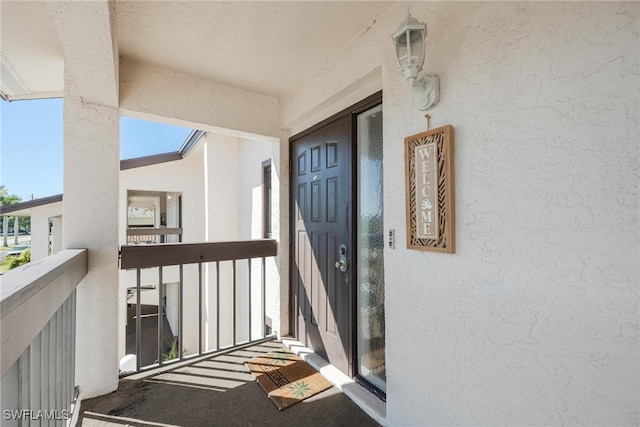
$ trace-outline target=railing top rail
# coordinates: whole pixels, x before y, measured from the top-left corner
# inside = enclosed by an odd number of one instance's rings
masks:
[[[120,269],[145,268],[197,263],[202,262],[224,261],[238,259],[245,259],[274,256],[277,254],[277,242],[272,239],[261,239],[257,240],[221,242],[167,244],[133,245],[122,245],[120,252]]]
[[[127,236],[136,236],[145,235],[143,236],[152,235],[166,235],[181,234],[183,233],[183,229],[179,227],[177,228],[159,228],[131,227],[133,228],[128,228],[126,232]]]
[[[73,250],[65,250],[48,257],[28,263],[14,270],[10,270],[2,276],[2,285],[0,289],[0,310],[2,320],[15,309],[52,282],[67,270],[74,269],[74,275],[72,280],[76,281],[73,286],[75,288],[87,273],[87,249],[75,249]],[[64,295],[63,301],[69,295]]]
[[[4,375],[65,301],[72,293],[88,272],[88,251],[84,249],[62,251],[54,255],[24,265],[3,275],[0,290],[0,334],[2,338],[0,365],[1,375]]]

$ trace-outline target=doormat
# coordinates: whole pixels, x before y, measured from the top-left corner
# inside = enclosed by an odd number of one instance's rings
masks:
[[[278,350],[255,357],[245,363],[268,396],[280,410],[287,408],[318,393],[331,387],[330,383],[316,370],[286,348]]]

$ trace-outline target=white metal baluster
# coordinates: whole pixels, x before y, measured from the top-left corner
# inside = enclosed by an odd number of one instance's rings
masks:
[[[41,332],[41,348],[40,359],[41,367],[40,371],[41,375],[41,388],[40,407],[46,407],[49,403],[50,374],[50,366],[49,362],[50,346],[50,324],[48,323]]]
[[[220,262],[216,260],[216,350],[220,350]]]
[[[32,408],[29,401],[29,383],[30,371],[29,367],[30,355],[30,349],[28,346],[17,361],[18,369],[18,389],[17,387],[18,394],[18,409],[24,410]],[[17,425],[28,425],[29,421],[20,420]]]
[[[163,267],[159,265],[158,291],[158,307],[157,314],[158,312],[157,327],[158,337],[157,341],[158,361],[158,365],[162,367],[163,361],[163,297]]]
[[[63,399],[63,372],[62,370],[63,362],[63,307],[62,305],[51,320],[56,322],[56,341],[54,359],[55,357],[55,375],[56,379],[55,384],[55,404],[51,409],[56,410],[56,418],[59,418],[65,406]],[[56,420],[55,425],[61,425],[61,420]]]
[[[233,346],[236,346],[237,341],[236,338],[236,312],[237,308],[236,299],[236,262],[235,258],[232,262],[233,275],[232,276],[233,290],[232,288],[233,296],[233,332],[232,336],[233,340]]]
[[[48,360],[49,367],[48,369],[49,377],[48,406],[43,407],[46,409],[54,409],[56,406],[56,365],[55,356],[57,352],[57,324],[55,321],[55,315],[49,323],[49,335],[50,339],[49,343]]]
[[[261,280],[261,297],[262,319],[262,325],[261,327],[263,339],[266,335],[266,276],[266,266],[265,257],[262,257]]]
[[[67,384],[69,374],[67,361],[68,355],[69,325],[68,326],[69,308],[69,298],[63,303],[62,310],[62,334],[63,338],[61,342],[62,352],[62,359],[61,361],[62,365],[61,374],[62,376],[61,393],[62,402],[61,409],[67,409],[70,401]]]
[[[71,356],[69,359],[70,375],[70,384],[69,384],[72,395],[72,400],[74,403],[77,397],[76,393],[75,378],[75,371],[76,349],[76,321],[77,299],[77,294],[75,289],[71,296],[71,341],[69,345]]]
[[[29,361],[30,367],[29,390],[29,399],[31,408],[41,408],[41,391],[42,385],[41,362],[41,356],[42,352],[41,348],[42,338],[42,333],[39,333],[34,339],[30,347],[30,352]]]
[[[198,325],[198,354],[202,354],[202,308],[203,302],[202,295],[203,291],[202,260],[203,257],[201,257],[201,261],[198,264]]]
[[[141,347],[141,300],[141,269],[137,267],[136,274],[137,274],[136,278],[136,371],[140,373],[141,366],[142,352]]]
[[[183,283],[183,266],[182,263],[179,267],[179,325],[178,340],[179,360],[183,360],[183,350],[184,346],[183,339],[183,331],[184,307],[183,300],[184,302]]]
[[[248,268],[248,342],[251,342],[251,336],[252,306],[251,296],[252,294],[251,290],[252,284],[252,260],[247,258]]]

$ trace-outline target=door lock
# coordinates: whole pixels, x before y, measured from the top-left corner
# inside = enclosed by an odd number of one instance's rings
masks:
[[[338,261],[335,262],[335,268],[336,268],[342,272],[346,272],[348,268],[347,253],[347,249],[346,245],[342,244],[339,247],[338,257]]]

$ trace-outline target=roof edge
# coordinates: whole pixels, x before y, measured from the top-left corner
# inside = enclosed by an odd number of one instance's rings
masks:
[[[49,204],[63,201],[63,194],[55,195],[46,197],[18,203],[10,205],[0,206],[0,215],[9,214],[9,213],[22,210]]]
[[[120,170],[124,170],[146,166],[173,161],[180,160],[184,157],[180,152],[172,152],[170,153],[166,153],[135,158],[129,159],[125,159],[120,161]]]
[[[183,158],[187,156],[196,145],[203,135],[204,135],[204,131],[200,130],[194,129],[192,131],[186,139],[182,146],[178,151],[182,156]]]

